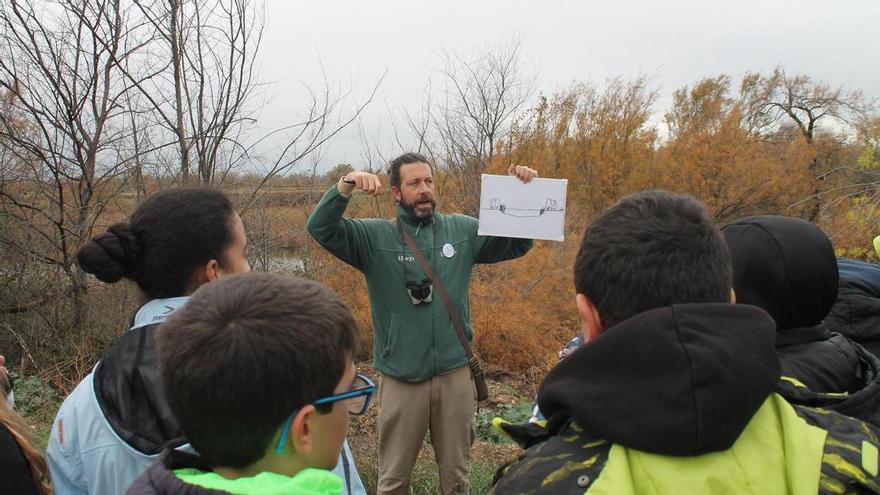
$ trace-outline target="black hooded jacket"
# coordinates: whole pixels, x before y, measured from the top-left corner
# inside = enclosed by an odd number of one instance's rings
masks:
[[[838,493],[837,489],[861,493],[880,493],[880,482],[871,463],[862,458],[862,449],[876,439],[877,431],[865,423],[830,411],[791,406],[774,393],[782,372],[774,349],[775,323],[760,307],[729,304],[685,304],[651,310],[635,316],[611,328],[564,359],[547,375],[538,392],[538,403],[549,419],[546,424],[513,425],[499,420],[493,422],[526,449],[517,460],[499,469],[490,494],[550,494],[621,493]],[[757,463],[781,467],[779,471],[762,472],[743,468]],[[714,470],[722,466],[740,466],[741,472],[727,476]],[[824,443],[821,447],[815,444],[817,428]],[[796,483],[792,478],[800,476],[814,482]],[[804,468],[819,469],[821,473],[805,472]]]
[[[830,330],[842,334],[863,346],[875,356],[880,356],[880,266],[874,264],[846,258],[838,258],[838,269],[840,276],[837,299],[825,321]]]
[[[780,375],[779,363],[773,349],[774,325],[766,313],[755,307],[726,304],[685,304],[648,311],[620,323],[563,360],[547,375],[538,392],[538,405],[548,418],[561,413],[574,418],[589,437],[604,439],[630,448],[663,455],[689,456],[728,449],[761,405],[774,390]]]
[[[822,322],[830,311],[837,297],[838,281],[837,261],[830,240],[817,226],[799,219],[779,216],[756,216],[742,219],[727,225],[722,230],[731,254],[737,302],[755,305],[767,311],[776,321],[778,333],[777,346],[784,375],[795,379],[814,392],[827,393],[854,393],[867,385],[857,344],[841,335],[829,332]]]
[[[780,367],[774,348],[775,324],[763,310],[752,306],[714,303],[677,305],[647,311],[619,323],[565,358],[546,376],[538,392],[538,404],[548,419],[546,427],[535,423],[516,425],[503,422],[496,424],[526,450],[515,462],[499,470],[491,493],[499,495],[526,493],[582,493],[603,475],[611,445],[680,459],[730,449],[773,391],[780,377]]]

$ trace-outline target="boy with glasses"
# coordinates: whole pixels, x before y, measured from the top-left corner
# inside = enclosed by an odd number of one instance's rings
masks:
[[[132,485],[128,494],[262,494],[287,493],[340,494],[345,483],[329,470],[335,466],[346,434],[349,414],[362,414],[368,408],[375,387],[369,379],[357,373],[352,359],[356,350],[355,323],[347,307],[330,289],[308,280],[266,273],[231,276],[204,286],[158,330],[157,341],[164,390],[173,413],[198,456],[178,451],[166,451],[157,462]]]

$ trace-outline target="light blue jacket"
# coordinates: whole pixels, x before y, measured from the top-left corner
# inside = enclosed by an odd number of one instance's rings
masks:
[[[53,423],[47,449],[47,459],[55,495],[111,495],[122,494],[160,455],[145,455],[121,439],[113,429],[102,412],[94,390],[94,370],[84,378],[64,401]],[[163,322],[174,310],[186,303],[186,297],[150,301],[138,311],[132,329]],[[333,471],[348,482],[347,494],[366,495],[346,440],[339,462]],[[192,450],[188,444],[180,450]],[[347,460],[348,476],[345,467]]]

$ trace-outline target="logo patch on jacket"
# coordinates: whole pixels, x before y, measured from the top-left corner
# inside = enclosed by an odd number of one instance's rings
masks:
[[[442,254],[447,258],[452,258],[455,254],[456,253],[455,249],[452,244],[448,243],[447,243],[443,245],[442,250]]]

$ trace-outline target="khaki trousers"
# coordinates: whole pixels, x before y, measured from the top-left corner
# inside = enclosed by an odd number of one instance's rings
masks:
[[[378,429],[379,442],[378,449],[379,478],[377,494],[381,495],[410,494],[410,478],[418,454],[428,430],[439,469],[440,486],[442,495],[467,494],[469,487],[468,477],[470,458],[470,448],[474,440],[474,422],[475,388],[469,367],[466,366],[418,383],[403,382],[387,375],[380,376],[378,395],[379,404]]]

